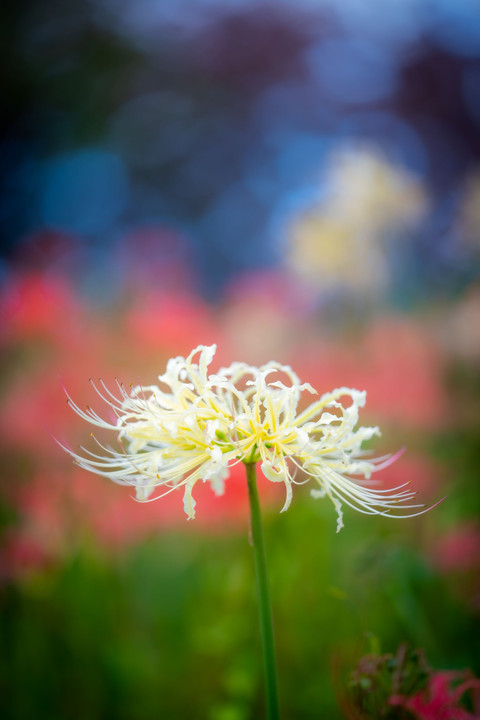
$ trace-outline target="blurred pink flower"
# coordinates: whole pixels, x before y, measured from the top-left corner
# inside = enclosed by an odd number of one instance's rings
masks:
[[[75,470],[69,490],[72,494],[72,500],[79,509],[84,523],[102,545],[112,549],[139,542],[150,536],[170,530],[181,524],[183,533],[185,529],[184,514],[181,505],[173,495],[165,497],[161,503],[142,504],[135,502],[131,491],[127,489],[120,489],[105,483],[97,477],[86,478],[84,473]],[[196,533],[199,529],[212,534],[241,529],[248,518],[248,497],[243,473],[240,468],[234,468],[229,483],[229,492],[221,497],[213,496],[205,484],[198,488],[197,505],[200,509],[198,523],[193,527],[187,524],[186,532]],[[266,487],[267,505],[273,493]]]
[[[436,540],[433,555],[435,563],[440,570],[444,572],[459,572],[472,570],[476,571],[480,571],[480,527],[474,522],[466,522],[450,530],[445,534]]]
[[[3,343],[31,340],[64,340],[66,332],[79,327],[79,319],[82,313],[81,306],[70,285],[64,278],[51,276],[35,272],[10,276],[0,295],[1,339]]]
[[[433,563],[442,574],[447,574],[452,578],[451,589],[454,594],[474,611],[478,613],[480,609],[480,526],[474,521],[467,521],[449,530],[440,537],[436,537],[431,543],[430,556]]]
[[[36,455],[35,461],[37,465],[44,457],[52,454],[56,448],[48,432],[62,432],[73,424],[64,399],[58,397],[61,384],[59,377],[44,370],[36,371],[27,376],[18,378],[11,382],[2,399],[0,410],[0,430],[1,444],[9,449],[26,450],[29,454]],[[76,385],[74,375],[69,375],[69,381]]]
[[[49,559],[42,546],[33,538],[21,530],[14,529],[10,529],[2,536],[2,543],[0,547],[0,582],[7,580],[17,579],[37,569],[42,569],[49,563]]]
[[[363,335],[340,340],[325,338],[320,342],[304,342],[295,363],[305,378],[314,385],[335,386],[340,383],[367,389],[369,412],[393,423],[397,423],[416,428],[439,428],[446,420],[447,400],[442,380],[443,366],[442,356],[433,340],[422,325],[408,318],[386,317],[375,322]]]
[[[137,352],[146,356],[154,349],[161,352],[165,359],[174,354],[185,353],[193,346],[201,342],[212,343],[218,338],[219,329],[213,318],[210,308],[199,298],[188,293],[168,294],[150,292],[140,296],[125,315],[124,326]]]
[[[36,542],[37,546],[48,557],[55,558],[61,555],[71,547],[71,541],[75,534],[75,517],[76,509],[68,496],[71,479],[58,470],[47,472],[41,469],[36,471],[32,478],[15,493],[15,498],[19,519],[19,524],[16,530],[18,534],[22,533]]]
[[[410,697],[395,695],[390,698],[390,704],[400,706],[412,712],[418,720],[480,720],[480,679],[475,678],[468,670],[464,672],[438,672],[432,675],[425,690]],[[472,692],[474,712],[470,712],[460,705],[462,698],[468,690]]]
[[[34,567],[41,567],[71,551],[80,542],[89,537],[102,547],[112,550],[140,542],[153,535],[171,530],[181,523],[183,533],[204,531],[210,534],[229,532],[244,527],[249,511],[247,490],[242,469],[238,467],[232,468],[228,493],[221,497],[214,496],[204,484],[198,488],[197,503],[201,511],[194,527],[186,525],[182,507],[173,496],[168,496],[160,503],[141,504],[135,502],[129,489],[122,489],[106,483],[96,476],[87,476],[78,468],[67,463],[65,469],[60,468],[53,472],[40,471],[24,486],[11,492],[9,502],[16,507],[19,518],[19,524],[4,534],[0,556],[0,574],[8,577],[22,575]],[[266,506],[278,501],[279,488],[266,484],[260,489]]]

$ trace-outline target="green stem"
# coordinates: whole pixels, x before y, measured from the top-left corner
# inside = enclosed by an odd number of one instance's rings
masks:
[[[255,463],[249,463],[245,465],[246,469],[251,515],[251,528],[255,560],[260,621],[266,694],[267,716],[268,720],[279,720],[278,689],[274,645],[273,624],[269,594],[264,542],[260,506],[256,482],[256,470]]]

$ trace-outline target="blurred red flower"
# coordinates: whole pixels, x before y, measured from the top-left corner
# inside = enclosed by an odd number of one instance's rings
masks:
[[[11,275],[0,293],[1,340],[3,344],[21,341],[35,340],[45,342],[59,342],[63,345],[70,334],[81,333],[84,324],[79,321],[82,315],[82,306],[67,279],[32,271],[24,274]]]
[[[394,706],[400,706],[412,712],[417,720],[480,720],[480,679],[475,678],[468,670],[463,672],[436,672],[430,678],[426,689],[410,697],[395,695],[390,698],[390,704]],[[467,691],[471,691],[473,706],[473,713],[465,709],[460,703],[463,697]]]
[[[467,522],[451,529],[441,537],[436,540],[433,552],[434,562],[439,569],[444,572],[459,572],[473,570],[480,571],[480,527],[474,522]]]
[[[395,423],[414,428],[437,428],[445,422],[447,401],[442,380],[443,366],[442,356],[434,341],[421,325],[410,319],[391,317],[378,320],[360,336],[340,340],[329,338],[312,342],[307,340],[297,352],[294,360],[296,368],[303,380],[310,381],[317,389],[344,386],[366,389],[367,393],[366,413],[378,420],[386,419],[390,424]]]
[[[217,342],[221,346],[219,339],[220,332],[207,305],[199,298],[187,293],[166,294],[153,291],[144,293],[137,297],[125,314],[124,325],[131,341],[138,352],[145,356],[153,350],[160,351],[165,358],[190,352],[192,348],[199,344],[211,344]],[[161,362],[159,363],[158,372],[162,370]]]

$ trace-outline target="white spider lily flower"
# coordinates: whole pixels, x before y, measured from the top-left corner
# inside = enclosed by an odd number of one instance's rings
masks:
[[[83,410],[68,397],[68,403],[78,415],[93,425],[114,432],[120,444],[119,450],[104,446],[97,441],[101,453],[83,449],[82,455],[67,450],[81,467],[119,483],[135,487],[137,500],[155,499],[183,487],[185,511],[189,519],[195,517],[195,503],[192,492],[197,481],[208,482],[216,494],[222,494],[231,465],[240,462],[247,464],[260,462],[262,472],[268,481],[285,483],[286,497],[282,512],[289,507],[292,497],[292,485],[313,481],[312,497],[329,497],[338,513],[337,531],[343,527],[342,505],[346,504],[363,513],[393,517],[413,516],[425,511],[416,511],[423,505],[411,504],[414,495],[407,483],[392,489],[372,489],[371,474],[396,460],[396,456],[369,459],[362,447],[363,442],[381,433],[377,427],[357,427],[359,410],[365,403],[366,393],[343,387],[322,396],[305,409],[297,411],[302,393],[317,394],[310,384],[302,384],[290,367],[271,362],[259,368],[237,362],[208,376],[208,368],[214,357],[216,345],[196,347],[187,358],[179,357],[169,360],[164,374],[159,376],[160,386],[132,387],[128,393],[121,383],[115,395],[100,381],[101,386],[93,385],[97,392],[111,408],[116,418],[114,422],[105,421],[90,406]],[[304,479],[295,479],[299,470]],[[402,515],[392,512],[402,507]]]

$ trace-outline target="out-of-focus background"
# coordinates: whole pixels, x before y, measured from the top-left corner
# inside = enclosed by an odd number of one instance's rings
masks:
[[[79,404],[95,403],[88,377],[153,384],[169,357],[187,353],[198,344],[218,343],[217,366],[239,359],[258,364],[274,359],[287,363],[321,392],[345,385],[368,390],[363,424],[380,424],[379,455],[406,446],[406,453],[383,474],[391,486],[411,480],[423,503],[447,500],[419,519],[396,521],[345,513],[345,529],[337,536],[334,508],[299,487],[289,512],[279,515],[283,493],[260,479],[277,638],[281,702],[285,719],[351,718],[347,696],[350,672],[370,649],[395,653],[401,642],[423,648],[433,668],[479,672],[480,562],[479,490],[480,407],[480,8],[476,0],[284,0],[277,2],[192,0],[36,0],[26,4],[5,0],[1,13],[3,104],[1,141],[0,382],[0,709],[2,718],[76,718],[249,720],[263,716],[263,698],[253,561],[248,541],[248,509],[244,479],[236,468],[221,499],[204,486],[198,492],[197,519],[187,523],[178,494],[147,505],[136,504],[127,490],[75,468],[51,435],[75,448],[88,442],[89,429],[66,405],[62,384]]]

